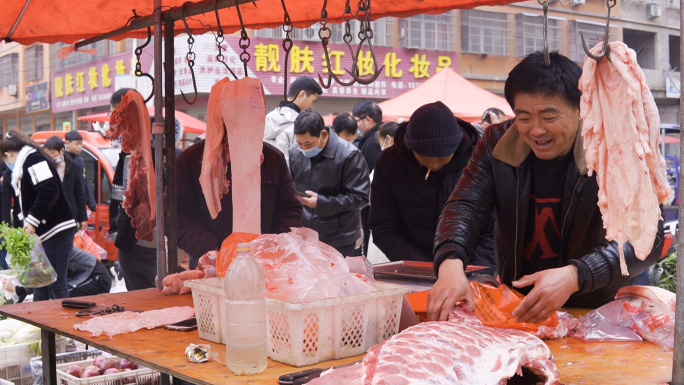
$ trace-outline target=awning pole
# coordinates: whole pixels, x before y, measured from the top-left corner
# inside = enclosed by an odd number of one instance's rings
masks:
[[[162,23],[161,0],[154,0],[154,87],[155,91],[154,98],[154,103],[155,113],[152,133],[154,138],[155,162],[155,175],[156,189],[155,193],[156,205],[156,230],[155,235],[157,250],[157,288],[162,289],[161,281],[167,276],[167,263],[165,235],[164,198],[164,170],[163,157],[164,153],[163,138],[163,128],[157,131],[154,127],[158,124],[162,124],[163,118],[162,110],[163,106],[162,91]]]
[[[166,223],[170,226],[167,230],[168,262],[168,272],[173,274],[176,270],[178,265],[177,244],[177,231],[176,166],[175,115],[174,64],[174,26],[175,22],[170,20],[164,20],[164,73],[165,79],[164,90],[166,129],[166,141],[165,145],[166,165],[166,219]]]
[[[675,324],[672,381],[672,385],[684,385],[684,293],[684,251],[684,238],[683,233],[679,231],[684,230],[684,202],[678,206],[678,215],[679,225],[678,229],[677,258],[676,295]],[[680,0],[680,63],[679,67],[680,75],[680,84],[684,84],[684,69],[682,69],[682,63],[684,63],[684,42],[681,25],[684,23],[684,0]],[[684,94],[680,90],[680,108],[679,113],[680,135],[680,143],[684,141],[684,129],[680,129],[684,121]],[[684,191],[684,178],[679,178],[679,192]],[[679,161],[684,160],[684,146],[680,146],[680,154]]]
[[[157,12],[152,15],[142,16],[134,19],[127,25],[121,28],[90,38],[80,41],[75,44],[75,49],[80,49],[87,45],[106,39],[115,37],[134,30],[143,29],[155,25],[156,21],[155,16]],[[234,7],[237,1],[240,5],[249,3],[253,3],[257,0],[204,0],[204,1],[189,3],[186,7],[184,12],[186,17],[195,16],[204,13],[213,13],[215,8],[221,9]],[[176,21],[181,19],[181,7],[175,7],[161,12],[161,20],[167,20]],[[155,6],[155,10],[160,9]],[[155,44],[157,43],[155,38]]]

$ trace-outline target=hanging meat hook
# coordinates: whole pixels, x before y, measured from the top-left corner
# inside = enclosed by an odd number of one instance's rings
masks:
[[[193,67],[194,67],[195,54],[192,49],[194,43],[194,39],[191,31],[187,23],[184,13],[186,5],[190,4],[190,2],[185,2],[181,7],[181,17],[185,27],[186,33],[188,36],[187,40],[189,49],[186,58],[191,74],[194,91],[194,97],[190,102],[185,95],[182,90],[180,91],[183,98],[188,104],[194,104],[196,101],[198,96],[197,87],[194,71]]]
[[[149,78],[152,83],[152,91],[150,95],[145,99],[145,103],[152,99],[154,95],[154,78],[148,73],[143,73],[141,64],[140,59],[143,50],[151,41],[151,28],[147,26],[147,34],[148,32],[147,40],[142,45],[138,46],[135,50],[136,59],[135,72],[134,72],[137,77],[145,77]]]
[[[350,86],[356,83],[355,75],[352,75],[352,80],[349,82],[345,82],[339,79],[336,74],[333,73],[332,64],[330,60],[329,51],[327,47],[330,38],[332,34],[330,30],[327,26],[328,22],[327,4],[327,0],[324,0],[323,10],[322,8],[320,22],[322,26],[318,33],[321,40],[325,57],[325,64],[328,75],[327,84],[323,79],[320,74],[318,74],[319,82],[323,88],[328,89],[332,84],[333,78],[339,85],[346,86]],[[350,2],[350,0],[347,0],[346,3],[343,18],[345,22],[345,33],[343,39],[345,43],[348,47],[352,58],[356,58],[351,43],[352,39],[350,21],[352,17]],[[352,74],[358,74],[358,70],[357,63],[354,61],[352,68]]]
[[[250,40],[247,33],[241,14],[238,1],[234,0],[241,28],[241,36],[239,42],[239,46],[243,51],[240,55],[240,60],[242,61],[244,68],[244,77],[248,77],[248,63],[251,58],[251,56],[247,50],[250,45]]]
[[[281,0],[281,4],[283,8],[284,12],[284,23],[282,27],[286,35],[283,41],[282,46],[285,52],[284,65],[283,72],[284,70],[284,90],[283,97],[285,101],[289,101],[287,96],[288,92],[288,73],[289,55],[291,50],[293,46],[293,42],[290,36],[291,31],[292,33],[293,27],[292,22],[286,7],[284,0]]]
[[[376,80],[382,72],[384,68],[384,65],[379,68],[377,62],[374,50],[372,44],[372,40],[374,35],[370,24],[371,0],[360,0],[357,12],[357,19],[360,23],[360,29],[358,35],[360,40],[354,60],[356,66],[356,73],[354,73],[347,71],[357,83],[365,85],[370,84]],[[367,42],[373,63],[374,72],[371,78],[367,79],[363,79],[359,77],[358,68],[358,58],[364,42]]]
[[[219,62],[224,65],[236,81],[238,78],[236,75],[228,65],[225,61],[225,57],[222,53],[222,45],[224,41],[224,33],[221,24],[218,11],[218,0],[216,0],[215,5],[215,13],[217,21],[217,25],[216,44],[218,49],[218,53],[216,59]]]
[[[550,60],[548,42],[548,8],[551,0],[546,0],[542,2],[541,0],[537,0],[539,4],[543,6],[543,42],[544,46],[543,51],[545,61],[545,65],[548,67],[550,64]]]
[[[580,32],[583,48],[587,56],[599,62],[605,57],[610,61],[609,33],[610,25],[610,17],[611,9],[617,4],[617,0],[606,0],[607,16],[602,49],[599,54],[595,54],[591,53],[586,44],[583,34]]]

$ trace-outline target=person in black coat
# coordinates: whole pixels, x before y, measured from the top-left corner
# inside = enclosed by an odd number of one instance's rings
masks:
[[[67,274],[69,252],[73,246],[73,239],[76,223],[65,196],[61,181],[52,161],[37,144],[20,131],[10,130],[0,145],[0,152],[11,171],[11,184],[20,208],[18,215],[24,221],[23,228],[27,233],[36,235],[42,243],[47,257],[58,276],[57,281],[50,285],[34,290],[34,301],[68,297]]]
[[[454,117],[453,113],[441,101],[421,106],[415,111],[407,125],[401,125],[395,134],[395,144],[381,153],[375,168],[371,194],[370,226],[374,242],[391,261],[408,260],[432,262],[434,238],[441,212],[470,158],[477,141],[477,131],[468,123]],[[489,275],[496,275],[493,238],[494,218],[482,228],[471,264],[487,266]]]
[[[73,214],[81,230],[87,230],[87,219],[86,200],[84,188],[83,177],[81,171],[71,160],[69,156],[65,156],[65,148],[63,140],[56,136],[52,136],[44,143],[44,150],[53,160],[63,185],[66,198]]]
[[[308,195],[298,197],[304,207],[303,225],[318,232],[319,240],[335,248],[344,256],[358,256],[363,238],[360,211],[369,204],[370,182],[368,168],[360,151],[351,144],[337,136],[334,131],[326,127],[321,116],[310,109],[301,112],[295,121],[294,132],[297,146],[290,149],[290,169],[297,191]]]

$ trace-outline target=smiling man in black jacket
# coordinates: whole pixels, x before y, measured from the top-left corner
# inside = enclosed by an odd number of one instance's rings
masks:
[[[517,118],[487,127],[442,214],[434,244],[435,256],[434,266],[440,276],[428,295],[428,318],[445,320],[457,300],[473,305],[473,295],[462,268],[471,259],[480,227],[496,209],[495,249],[501,282],[516,287],[528,295],[512,314],[518,322],[541,322],[562,306],[597,307],[612,300],[620,287],[631,283],[632,278],[652,265],[659,258],[663,245],[663,224],[660,220],[650,255],[643,261],[637,259],[630,243],[624,244],[624,255],[631,277],[622,277],[617,242],[607,240],[601,213],[598,206],[598,185],[595,174],[589,177],[584,151],[579,108],[581,93],[577,87],[582,70],[576,63],[556,52],[550,53],[550,64],[546,65],[543,53],[536,52],[529,55],[510,71],[505,87],[505,95]]]
[[[440,102],[434,102],[418,108],[411,117],[407,126],[403,125],[396,132],[394,145],[382,152],[376,164],[371,193],[370,225],[374,242],[391,261],[408,260],[432,262],[432,249],[439,216],[470,158],[478,138],[476,129],[468,123],[456,118],[447,106]],[[470,264],[489,266],[488,274],[495,275],[493,219],[483,226]]]

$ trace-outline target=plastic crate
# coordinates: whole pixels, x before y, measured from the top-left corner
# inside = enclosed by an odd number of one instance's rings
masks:
[[[0,385],[14,385],[14,383],[3,379],[1,377],[0,379]]]
[[[36,352],[30,347],[36,343],[23,343],[0,348],[0,378],[8,380],[16,385],[31,385],[33,382],[30,364],[30,359],[36,355]],[[61,353],[65,352],[67,341],[66,337],[58,337],[55,339],[56,345],[56,352]]]
[[[96,376],[87,378],[79,378],[69,375],[65,371],[71,364],[79,364],[85,367],[93,364],[93,359],[61,364],[57,365],[57,381],[58,385],[121,385],[125,384],[148,385],[159,385],[161,382],[159,372],[142,366],[135,370],[112,374]],[[119,358],[114,356],[111,358]]]
[[[332,359],[339,359],[365,353],[371,346],[383,341],[398,332],[403,295],[410,293],[410,287],[388,283],[375,281],[373,283],[379,290],[374,292],[302,303],[292,303],[266,298],[267,322],[267,338],[268,356],[272,359],[293,366],[306,366]],[[223,317],[222,304],[225,299],[222,278],[205,278],[207,279],[185,281],[185,286],[192,288],[192,292],[200,338],[219,343],[223,340]]]
[[[58,365],[61,364],[82,361],[95,358],[98,356],[102,355],[102,351],[97,349],[88,349],[90,350],[75,351],[66,353],[56,354],[55,358]],[[43,385],[42,360],[41,356],[30,358],[30,363],[33,379],[32,385]]]

